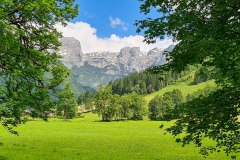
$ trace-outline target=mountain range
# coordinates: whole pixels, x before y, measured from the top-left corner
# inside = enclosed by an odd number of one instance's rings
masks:
[[[166,51],[172,51],[175,45],[171,45],[165,49],[154,48],[147,52],[142,52],[139,47],[126,47],[122,48],[119,52],[113,52],[105,51],[89,53],[83,53],[80,42],[72,37],[65,37],[60,40],[62,42],[62,46],[60,47],[59,54],[63,56],[61,60],[62,62],[71,72],[70,80],[73,88],[75,88],[75,94],[81,93],[80,89],[81,90],[90,89],[96,89],[100,83],[106,84],[111,81],[128,75],[133,72],[139,72],[143,70],[152,66],[157,66],[166,63],[166,57],[164,53]]]

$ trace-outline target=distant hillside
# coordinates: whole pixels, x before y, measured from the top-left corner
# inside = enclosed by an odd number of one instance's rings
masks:
[[[75,78],[74,79],[74,75],[70,75],[68,79],[70,83],[70,85],[76,97],[77,97],[82,93],[87,90],[91,91],[91,92],[95,91],[95,89],[91,87],[82,85],[81,83],[77,82]]]
[[[193,84],[193,78],[185,82],[176,83],[175,85],[170,85],[156,92],[149,94],[145,96],[144,97],[144,98],[147,102],[148,103],[157,95],[162,95],[166,92],[169,92],[173,90],[174,89],[178,89],[182,92],[184,97],[186,97],[187,94],[190,94],[200,89],[202,89],[206,87],[207,85],[212,86],[216,86],[215,82],[213,81],[215,80],[208,80],[210,81],[200,83],[196,85]]]

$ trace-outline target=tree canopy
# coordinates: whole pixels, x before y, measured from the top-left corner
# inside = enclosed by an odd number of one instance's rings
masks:
[[[147,43],[154,43],[157,37],[163,39],[167,36],[172,37],[177,43],[172,52],[168,53],[168,63],[162,66],[152,67],[150,71],[157,73],[168,70],[178,71],[179,72],[185,68],[189,64],[201,64],[216,81],[216,83],[220,86],[218,90],[211,93],[209,96],[197,98],[187,104],[184,109],[185,116],[176,121],[175,125],[166,130],[176,136],[182,133],[186,133],[183,139],[177,139],[184,145],[193,142],[199,146],[203,145],[201,140],[208,136],[216,142],[216,146],[212,147],[204,147],[201,151],[204,155],[208,154],[207,150],[219,151],[222,147],[227,154],[240,151],[240,138],[240,125],[238,121],[239,112],[240,94],[240,46],[240,14],[239,10],[240,6],[240,0],[186,0],[138,0],[144,3],[140,7],[140,11],[146,14],[150,13],[154,7],[160,13],[158,18],[149,18],[142,20],[136,20],[137,32],[144,31],[145,37],[144,41]]]
[[[65,26],[69,20],[75,17],[78,13],[78,5],[74,5],[74,0],[1,0],[0,3],[0,73],[0,120],[4,127],[11,130],[8,124],[16,125],[22,122],[21,116],[22,110],[29,108],[33,108],[41,112],[47,110],[53,106],[53,98],[56,94],[58,85],[66,79],[70,72],[58,62],[60,57],[56,52],[61,43],[58,41],[62,34],[55,29],[55,24],[61,24]]]
[[[66,87],[59,95],[59,99],[57,108],[58,112],[62,112],[63,110],[65,118],[66,120],[71,119],[76,116],[77,110],[78,110],[78,106],[76,98],[73,92],[70,87],[69,82],[68,84],[67,82]]]

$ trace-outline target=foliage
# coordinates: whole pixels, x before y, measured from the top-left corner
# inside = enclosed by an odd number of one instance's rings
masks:
[[[101,114],[103,122],[104,121],[110,121],[114,118],[116,119],[114,120],[131,119],[138,120],[143,119],[143,116],[147,114],[146,113],[145,108],[144,109],[145,102],[141,96],[134,92],[130,94],[126,94],[120,97],[118,94],[112,94],[112,87],[113,86],[109,85],[104,88],[102,84],[101,83],[98,90],[95,94],[94,92],[94,97],[93,102],[95,106],[95,108],[93,112],[98,114],[100,116]]]
[[[206,97],[200,97],[193,100],[194,104],[189,102],[185,110],[186,117],[181,119],[177,120],[174,126],[167,130],[175,136],[183,132],[187,133],[182,142],[184,145],[190,142],[193,142],[200,146],[204,137],[208,137],[216,141],[217,145],[209,148],[216,150],[221,150],[224,148],[226,153],[238,151],[240,139],[236,138],[240,131],[240,126],[238,121],[239,109],[239,99],[238,95],[240,88],[240,58],[239,53],[240,31],[239,22],[240,14],[239,10],[240,4],[239,0],[198,1],[198,0],[183,1],[175,0],[139,0],[143,3],[140,8],[141,12],[148,14],[153,6],[157,8],[157,12],[161,12],[160,17],[154,19],[150,18],[143,20],[135,21],[138,27],[137,32],[144,30],[145,36],[145,42],[154,44],[156,36],[163,40],[166,35],[172,37],[178,43],[172,52],[167,53],[169,62],[165,65],[152,68],[152,72],[158,73],[162,73],[167,70],[182,71],[184,67],[190,64],[200,64],[205,68],[209,69],[210,75],[214,75],[213,79],[216,79],[216,83],[220,86],[218,90]],[[202,152],[205,156],[208,152]]]
[[[78,99],[78,103],[79,105],[83,104],[87,102],[87,99],[92,98],[92,96],[90,90],[86,90],[85,92],[79,95]]]
[[[179,118],[180,116],[179,109],[180,111],[181,106],[184,101],[184,99],[181,91],[177,89],[172,90],[174,91],[164,93],[163,96],[158,95],[156,96],[149,102],[148,106],[149,112],[150,110],[149,118],[152,120],[162,120],[172,118]]]
[[[23,110],[29,107],[33,108],[39,112],[43,112],[54,106],[52,98],[57,95],[57,86],[66,79],[69,74],[68,70],[59,63],[59,56],[56,52],[58,48],[61,44],[58,40],[62,35],[53,27],[57,24],[66,25],[69,20],[77,15],[78,11],[78,6],[74,4],[74,0],[51,0],[47,1],[37,0],[33,1],[25,0],[2,0],[0,3],[0,46],[0,78],[2,83],[0,87],[0,103],[1,107],[0,116],[0,120],[3,126],[8,129],[10,124],[15,126],[23,122],[20,116]]]
[[[95,93],[94,97],[95,101],[94,99],[95,108],[94,112],[95,112],[100,116],[101,114],[103,122],[104,121],[109,121],[113,118],[114,114],[114,109],[110,102],[111,102],[112,93],[112,89],[111,86],[107,86],[105,89],[104,87],[101,83],[100,85],[97,92]]]
[[[142,97],[137,94],[137,93],[134,92],[128,95],[130,99],[130,103],[129,106],[130,110],[132,113],[132,117],[129,119],[138,120],[142,120],[144,115],[146,115],[146,112],[145,107],[144,107],[146,102],[144,101]]]
[[[71,89],[69,84],[67,84],[64,90],[60,93],[59,98],[58,104],[57,108],[58,112],[64,111],[64,115],[66,119],[73,119],[71,118],[75,117],[77,111],[77,107],[78,107],[76,99],[74,94]]]
[[[162,116],[162,108],[163,104],[161,103],[163,103],[162,96],[156,95],[158,96],[156,96],[149,102],[148,107],[150,113],[149,115],[149,119],[153,120],[157,120],[157,117],[158,119],[160,115],[160,118],[164,118]]]
[[[171,71],[163,73],[165,78],[165,80],[164,81],[160,81],[160,75],[151,74],[147,71],[143,71],[139,73],[132,73],[129,75],[120,79],[116,79],[114,82],[110,82],[109,85],[112,85],[113,94],[117,94],[122,95],[130,93],[135,92],[140,95],[143,95],[152,93],[177,82],[177,81],[182,79],[186,76],[188,76],[192,74],[190,73],[198,69],[198,66],[194,66],[188,65],[182,72],[178,74],[175,72],[171,72]]]
[[[211,69],[210,71],[210,67],[208,68],[202,67],[200,68],[195,72],[194,77],[194,83],[197,84],[203,82],[205,82],[211,79],[213,78],[211,77],[215,77],[214,76],[209,73],[213,72],[213,73],[211,74],[217,74],[212,71]]]

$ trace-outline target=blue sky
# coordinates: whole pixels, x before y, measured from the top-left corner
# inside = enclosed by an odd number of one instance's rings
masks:
[[[142,51],[146,52],[151,49],[156,47],[165,49],[164,48],[168,47],[172,43],[170,39],[168,39],[161,41],[158,40],[156,44],[148,45],[142,42],[143,38],[143,34],[136,34],[136,28],[137,28],[134,24],[135,20],[145,19],[147,17],[142,12],[141,14],[139,8],[142,3],[137,0],[76,0],[76,3],[79,4],[79,15],[75,19],[71,20],[68,26],[64,28],[61,26],[57,26],[58,29],[63,32],[63,35],[67,37],[74,37],[81,42],[82,49],[84,53],[99,51],[106,51],[119,52],[121,48],[126,46],[135,47],[140,47]],[[161,15],[155,12],[148,15],[148,17],[157,17]]]
[[[97,28],[97,35],[102,38],[111,36],[111,34],[116,34],[120,36],[120,37],[132,35],[136,35],[136,26],[134,26],[134,21],[137,20],[145,18],[144,14],[140,13],[140,9],[139,8],[141,3],[139,1],[135,0],[77,0],[76,2],[80,5],[80,9],[79,16],[72,21],[72,22],[83,21],[89,23],[92,27]],[[111,22],[116,24],[114,29],[114,25],[111,25]]]

